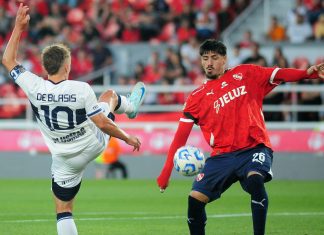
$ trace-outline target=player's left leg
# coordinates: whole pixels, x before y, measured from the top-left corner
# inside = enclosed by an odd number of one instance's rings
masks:
[[[272,173],[271,169],[272,161],[272,150],[264,146],[261,146],[242,152],[237,160],[241,167],[237,173],[241,180],[240,181],[243,189],[248,192],[251,196],[251,206],[253,223],[254,235],[264,235],[265,233],[266,220],[268,207],[268,196],[265,187],[264,183],[272,179]]]
[[[251,196],[251,205],[253,224],[254,231],[254,235],[264,235],[265,233],[266,220],[268,207],[268,196],[266,190],[264,186],[264,177],[259,173],[254,171],[250,171],[252,172],[249,172],[246,180],[246,187],[247,191]]]
[[[67,234],[72,235],[76,235],[78,234],[76,226],[74,221],[72,211],[73,213],[73,204],[75,195],[78,193],[81,183],[81,182],[77,185],[71,188],[64,188],[60,186],[52,179],[52,186],[53,196],[55,204],[57,217],[57,231],[58,235],[65,235]]]

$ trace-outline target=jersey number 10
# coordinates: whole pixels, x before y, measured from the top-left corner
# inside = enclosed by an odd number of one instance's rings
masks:
[[[86,113],[85,109],[76,109],[74,114],[72,109],[66,106],[57,106],[51,110],[50,111],[50,106],[46,105],[41,105],[40,108],[44,113],[45,122],[47,126],[51,131],[60,130],[68,130],[73,129],[75,128],[75,124],[78,125],[82,123],[87,120]],[[31,103],[34,114],[35,112],[36,117],[39,121],[43,122],[40,117],[39,112],[37,107],[32,104]],[[67,118],[66,120],[58,122],[58,113],[60,112],[64,112]],[[74,122],[74,115],[75,117],[75,121],[77,122]]]

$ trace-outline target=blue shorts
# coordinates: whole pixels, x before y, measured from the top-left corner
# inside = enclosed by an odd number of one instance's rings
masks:
[[[246,184],[247,174],[252,171],[258,172],[264,176],[265,182],[272,180],[272,173],[271,169],[273,157],[273,151],[269,148],[261,145],[253,148],[224,154],[208,158],[203,169],[200,174],[198,174],[192,186],[192,190],[200,192],[209,197],[210,201],[220,198],[221,194],[227,190],[233,183],[240,181],[242,187],[246,192]]]

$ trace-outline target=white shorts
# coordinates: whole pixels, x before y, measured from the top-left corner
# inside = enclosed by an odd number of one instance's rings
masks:
[[[52,165],[51,169],[52,173],[52,177],[56,183],[60,186],[65,188],[69,188],[73,187],[77,185],[81,182],[84,171],[89,162],[90,162],[99,156],[104,150],[106,148],[109,136],[96,127],[95,126],[94,134],[87,141],[88,145],[82,150],[78,152],[72,154],[66,155],[52,155]],[[99,103],[102,107],[106,116],[111,112],[107,103]]]

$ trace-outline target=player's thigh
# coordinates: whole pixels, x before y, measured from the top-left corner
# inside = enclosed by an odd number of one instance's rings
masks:
[[[236,176],[234,171],[233,164],[234,158],[229,155],[225,156],[218,157],[212,157],[207,159],[205,165],[200,174],[198,174],[193,183],[192,191],[196,191],[201,193],[205,195],[209,198],[209,202],[215,200],[220,197],[222,193],[238,180]]]
[[[266,182],[271,180],[273,176],[272,169],[271,170],[273,159],[273,155],[272,150],[264,146],[262,146],[250,150],[241,154],[238,159],[238,161],[241,165],[241,166],[237,172],[238,177],[240,178],[240,182],[244,190],[245,188],[246,190],[245,182],[248,176],[255,173],[262,175],[264,177],[264,181]]]

